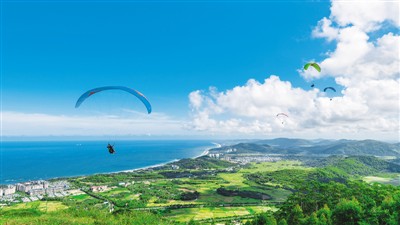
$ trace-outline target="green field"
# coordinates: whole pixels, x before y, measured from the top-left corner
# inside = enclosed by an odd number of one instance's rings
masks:
[[[191,208],[171,210],[172,211],[164,215],[169,219],[176,221],[182,222],[186,222],[192,220],[201,220],[205,219],[226,217],[237,216],[251,215],[262,212],[271,211],[276,211],[278,208],[267,206],[250,206],[246,207],[230,207],[196,208]]]
[[[387,177],[371,176],[367,176],[363,178],[363,180],[369,183],[375,183],[390,184],[396,186],[400,186],[400,175],[396,176],[398,177]]]

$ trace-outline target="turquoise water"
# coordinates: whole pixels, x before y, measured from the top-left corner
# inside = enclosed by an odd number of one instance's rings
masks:
[[[191,158],[199,155],[207,148],[212,146],[211,141],[167,141],[164,140],[160,141],[116,141],[115,146],[116,154],[112,155],[108,153],[106,146],[108,142],[102,141],[52,141],[44,142],[40,141],[34,142],[3,142],[1,147],[0,158],[0,184],[5,184],[14,183],[31,180],[46,179],[58,177],[64,177],[112,172],[141,168],[184,158]]]

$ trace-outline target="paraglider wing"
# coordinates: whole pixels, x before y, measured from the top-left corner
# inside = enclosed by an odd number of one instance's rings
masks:
[[[279,117],[277,116],[284,116],[289,117],[287,114],[283,113],[279,113],[275,116]]]
[[[276,118],[280,120],[282,124],[284,124],[286,119],[285,117],[289,118],[289,116],[287,114],[283,113],[278,113],[276,116]]]
[[[86,92],[80,96],[76,103],[75,108],[77,108],[88,98],[92,95],[102,91],[111,90],[120,90],[125,91],[137,97],[145,106],[147,110],[148,114],[150,114],[152,110],[150,102],[147,99],[143,94],[133,89],[122,86],[104,86],[106,87],[101,87],[92,89]]]
[[[335,88],[331,87],[326,87],[325,89],[324,87],[324,92],[325,92],[330,89],[331,90],[335,92],[336,92]]]
[[[316,63],[312,63],[311,66],[312,66],[319,72],[321,72],[321,70],[320,66]]]
[[[310,67],[308,66],[311,66],[319,72],[321,72],[321,70],[320,66],[316,63],[311,62],[304,65],[304,70],[306,70]]]

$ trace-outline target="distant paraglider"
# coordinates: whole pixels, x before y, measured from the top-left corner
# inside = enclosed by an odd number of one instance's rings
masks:
[[[306,70],[311,66],[319,72],[321,72],[321,68],[320,67],[317,63],[313,62],[311,62],[304,65],[304,70]],[[314,88],[315,87],[314,82],[311,86],[311,88]]]
[[[331,90],[335,92],[336,92],[336,89],[332,87],[326,87],[325,89],[324,87],[324,92],[325,92],[330,89]]]
[[[336,92],[336,89],[332,87],[326,87],[326,89],[325,87],[323,91],[326,92],[329,90],[333,90],[331,91]],[[332,101],[332,98],[330,98],[330,101]]]
[[[321,68],[320,67],[317,63],[313,62],[311,62],[304,65],[304,70],[306,70],[310,67],[308,66],[311,66],[319,72],[321,72]]]
[[[285,120],[285,119],[289,117],[287,114],[283,113],[279,113],[275,116],[279,119],[280,119],[281,123],[284,124]]]

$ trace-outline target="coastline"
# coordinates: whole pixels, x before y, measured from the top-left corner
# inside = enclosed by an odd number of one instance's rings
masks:
[[[79,173],[67,175],[55,176],[51,176],[49,177],[43,176],[25,177],[20,179],[16,179],[2,180],[3,181],[0,185],[16,185],[14,184],[41,180],[52,181],[66,179],[82,177],[87,177],[95,175],[108,174],[112,174],[124,172],[132,172],[155,168],[164,166],[168,164],[173,163],[182,159],[193,159],[207,155],[209,150],[219,146],[219,144],[210,141],[206,141],[209,143],[204,143],[204,145],[197,147],[191,149],[190,151],[194,151],[192,156],[188,155],[188,154],[180,156],[180,158],[178,154],[175,159],[173,158],[163,162],[156,163],[155,161],[153,165],[150,161],[148,166],[144,166],[131,168],[121,169],[117,169],[113,171],[94,171],[91,173]]]
[[[134,169],[125,170],[113,172],[105,173],[99,173],[102,174],[110,174],[126,172],[133,172],[150,169],[159,167],[164,166],[170,163],[176,162],[182,159],[175,159],[167,162],[166,162],[148,166]],[[218,148],[222,146],[222,145],[218,143],[212,142],[212,143],[214,146],[207,147],[200,155],[193,157],[190,159],[195,159],[209,154],[209,150],[213,148]],[[89,176],[91,175],[87,175],[85,176]]]
[[[75,177],[85,177],[94,175],[99,174],[109,174],[124,173],[135,172],[155,168],[164,166],[170,163],[176,162],[182,159],[175,159],[166,162],[148,166],[132,169],[127,170],[123,170],[119,171],[102,173],[97,173],[88,175],[84,175],[72,176]],[[200,155],[193,157],[190,159],[195,159],[203,156],[208,155],[210,149],[215,148],[221,147],[223,145],[216,143],[213,142],[211,143],[215,145],[213,146],[207,147]],[[62,179],[63,177],[57,177],[59,178],[54,178],[48,179],[46,180],[58,179]],[[72,178],[70,177],[64,177],[66,178]]]

